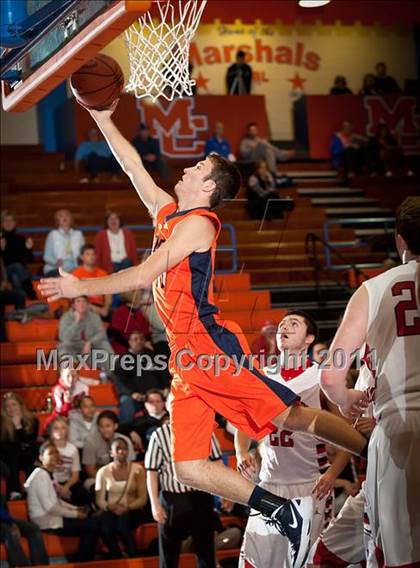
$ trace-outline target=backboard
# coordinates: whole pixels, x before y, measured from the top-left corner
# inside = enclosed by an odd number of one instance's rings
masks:
[[[0,76],[2,80],[2,102],[4,110],[17,112],[26,110],[39,101],[127,28],[151,7],[151,0],[1,0],[2,21],[0,39],[2,48]]]

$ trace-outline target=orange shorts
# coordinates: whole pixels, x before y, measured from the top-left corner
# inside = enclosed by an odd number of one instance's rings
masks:
[[[249,347],[239,327],[234,322],[222,322],[211,316],[203,329],[196,333],[189,335],[182,346],[172,346],[170,369],[173,378],[169,400],[169,405],[171,424],[172,460],[177,461],[207,459],[210,454],[211,436],[215,427],[215,413],[219,413],[237,428],[254,439],[260,439],[275,430],[272,420],[280,414],[289,406],[299,401],[299,397],[289,389],[264,375],[257,365],[250,366],[248,357],[250,353]],[[209,356],[214,356],[212,361]]]

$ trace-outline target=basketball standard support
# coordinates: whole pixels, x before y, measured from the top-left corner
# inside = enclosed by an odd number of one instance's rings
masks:
[[[151,0],[117,0],[113,5],[91,22],[77,34],[54,55],[39,67],[35,72],[12,88],[2,80],[2,102],[4,110],[8,111],[19,112],[25,111],[37,103],[76,70],[119,35],[142,14],[150,8]]]

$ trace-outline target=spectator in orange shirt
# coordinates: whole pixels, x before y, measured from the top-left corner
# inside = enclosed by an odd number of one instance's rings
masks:
[[[72,272],[73,274],[79,278],[99,278],[107,275],[107,272],[96,266],[96,254],[94,245],[90,244],[85,244],[81,250],[80,257],[82,264]],[[89,296],[88,298],[91,310],[97,314],[103,319],[107,318],[111,309],[112,299],[112,295],[100,295],[96,296]]]

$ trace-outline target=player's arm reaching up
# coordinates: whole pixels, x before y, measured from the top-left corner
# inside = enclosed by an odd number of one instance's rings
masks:
[[[178,264],[187,257],[194,252],[205,252],[210,247],[215,235],[215,228],[210,220],[202,216],[190,216],[176,226],[170,238],[155,251],[144,263],[101,278],[89,279],[79,279],[73,275],[60,270],[61,277],[56,278],[42,279],[40,285],[41,294],[47,297],[49,302],[63,297],[70,298],[86,295],[111,294],[146,288],[160,275]]]
[[[364,343],[366,339],[368,315],[368,295],[365,287],[361,286],[353,295],[348,304],[341,324],[336,334],[329,351],[329,356],[321,375],[321,387],[329,399],[338,406],[343,414],[353,418],[359,416],[368,405],[367,395],[363,392],[347,388],[346,381],[347,374],[355,355]],[[343,364],[339,366],[335,363],[334,353],[339,354]]]
[[[107,141],[115,157],[121,166],[123,170],[129,177],[139,196],[149,211],[153,218],[155,218],[160,208],[169,203],[174,201],[170,195],[156,185],[153,179],[145,168],[139,155],[135,148],[126,140],[115,125],[112,119],[112,115],[118,104],[117,99],[109,109],[100,111],[88,109],[91,115]]]

